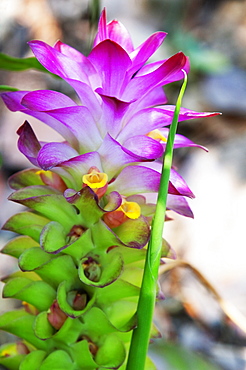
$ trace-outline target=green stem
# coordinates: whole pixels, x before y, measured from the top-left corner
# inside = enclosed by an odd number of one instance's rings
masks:
[[[150,240],[148,247],[144,271],[137,312],[138,326],[133,332],[128,359],[127,370],[135,370],[137,365],[137,370],[144,370],[148,348],[157,292],[157,285],[158,273],[160,262],[162,246],[162,239],[164,224],[166,209],[166,203],[168,191],[169,180],[172,162],[174,140],[178,124],[178,119],[182,100],[187,84],[187,74],[184,72],[185,77],[178,97],[170,130],[168,137],[164,158],[161,178],[155,215],[152,224],[152,228]]]

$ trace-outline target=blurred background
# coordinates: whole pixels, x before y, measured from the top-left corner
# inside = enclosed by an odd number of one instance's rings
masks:
[[[180,149],[175,152],[174,163],[197,197],[190,204],[196,217],[192,220],[172,214],[174,220],[165,224],[165,237],[180,258],[188,263],[187,267],[176,268],[162,275],[160,279],[162,289],[166,299],[158,303],[155,320],[165,340],[156,340],[151,346],[151,354],[159,370],[188,370],[211,369],[246,370],[246,338],[245,334],[246,300],[246,242],[245,238],[246,180],[246,0],[240,0],[80,0],[0,0],[0,52],[16,57],[31,56],[27,43],[30,39],[40,39],[52,45],[59,39],[87,55],[95,33],[98,16],[102,8],[106,5],[108,20],[116,18],[128,28],[136,47],[152,33],[160,29],[169,33],[165,42],[151,60],[164,59],[181,50],[190,57],[191,65],[187,89],[183,103],[184,107],[199,111],[219,111],[223,115],[179,124],[179,132],[209,149],[209,154],[197,148]],[[18,152],[16,131],[26,118],[20,113],[10,113],[0,101],[0,159],[1,163],[0,178],[0,221],[1,227],[6,219],[19,210],[19,206],[6,200],[10,190],[7,185],[7,179],[12,173],[31,166],[24,156]],[[22,90],[48,89],[59,90],[73,97],[73,90],[64,83],[38,71],[11,72],[0,70],[0,84],[13,86]],[[49,134],[50,140],[57,139],[57,134],[43,124],[28,117],[39,139],[44,141]],[[215,297],[206,279],[224,300],[236,310],[237,325],[224,314],[219,299]],[[16,262],[9,257],[0,255],[0,278],[17,269]],[[165,89],[170,103],[174,105],[181,83],[175,83]],[[0,302],[0,312],[8,310],[11,305],[20,303],[6,299]],[[12,235],[5,231],[0,231],[0,248]],[[0,344],[11,339],[6,333],[0,333]],[[192,265],[202,274],[203,278],[193,270]]]

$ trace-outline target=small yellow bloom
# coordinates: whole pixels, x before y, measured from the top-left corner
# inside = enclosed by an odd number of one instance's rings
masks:
[[[141,209],[139,205],[135,202],[129,202],[124,199],[123,200],[121,206],[117,209],[118,211],[121,210],[128,218],[132,219],[136,219],[140,217],[141,213]]]
[[[150,137],[155,140],[160,141],[167,142],[167,138],[162,135],[161,132],[157,129],[154,130],[149,132],[146,136]]]
[[[92,167],[89,171],[89,173],[85,175],[84,175],[82,180],[84,184],[88,185],[90,188],[95,189],[103,188],[107,183],[108,181],[108,177],[106,173],[99,172],[99,171],[96,167]]]
[[[16,343],[11,343],[5,346],[4,347],[0,353],[0,357],[5,357],[14,356],[18,354],[17,352],[17,348]]]
[[[25,311],[33,315],[38,315],[39,312],[35,306],[31,304],[24,301],[23,300],[22,304],[24,307]]]
[[[46,175],[50,177],[52,177],[52,172],[48,170],[47,171],[43,170],[39,170],[35,172],[37,173],[35,174],[40,175]]]

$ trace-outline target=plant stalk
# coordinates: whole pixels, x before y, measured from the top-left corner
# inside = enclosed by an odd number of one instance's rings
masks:
[[[148,246],[143,278],[137,310],[137,319],[138,323],[133,332],[126,370],[136,370],[136,364],[138,370],[144,370],[149,343],[151,329],[154,311],[157,293],[157,286],[158,272],[160,263],[162,247],[162,239],[166,209],[166,205],[170,173],[172,164],[174,140],[177,129],[180,109],[182,100],[187,84],[187,76],[185,71],[183,71],[185,76],[177,101],[172,122],[169,133],[165,152],[163,162],[162,172],[155,215],[152,222],[152,229],[150,239]]]

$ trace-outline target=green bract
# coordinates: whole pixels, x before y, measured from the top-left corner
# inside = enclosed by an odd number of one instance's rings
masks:
[[[115,209],[115,202],[112,197],[106,211],[100,204],[94,192],[86,186],[78,193],[66,191],[67,198],[58,190],[42,183],[34,169],[20,172],[11,178],[10,185],[17,190],[9,196],[11,200],[22,204],[30,209],[13,216],[6,222],[3,228],[23,235],[15,237],[3,248],[2,253],[18,258],[20,270],[6,278],[2,297],[19,299],[24,302],[21,309],[3,314],[0,319],[0,328],[21,338],[26,347],[26,353],[19,353],[15,343],[12,351],[6,346],[1,348],[0,363],[11,370],[56,369],[124,369],[132,330],[136,325],[136,310],[146,251],[143,246],[148,239],[149,227],[143,215],[136,220],[129,220],[113,230],[104,223],[102,215]]]

